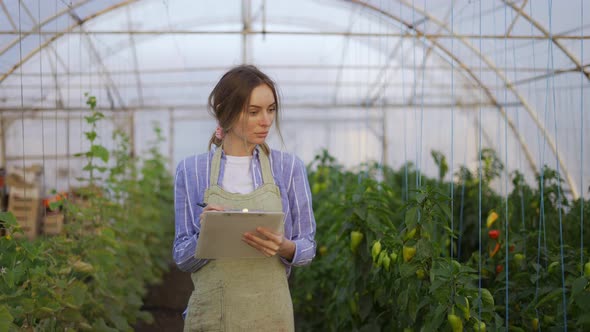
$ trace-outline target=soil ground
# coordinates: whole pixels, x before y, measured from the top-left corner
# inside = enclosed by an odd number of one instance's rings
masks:
[[[181,315],[186,307],[188,300],[193,289],[193,285],[189,273],[182,272],[173,264],[165,275],[161,284],[149,287],[147,296],[144,300],[144,305],[142,310],[150,312],[154,318],[153,324],[140,323],[135,326],[135,331],[142,332],[182,332],[183,328],[183,321]]]

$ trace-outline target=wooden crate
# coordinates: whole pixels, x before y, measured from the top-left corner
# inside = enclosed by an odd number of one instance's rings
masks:
[[[63,232],[64,224],[64,214],[60,212],[52,212],[46,214],[43,219],[42,226],[42,233],[49,235],[58,235]]]
[[[8,211],[12,212],[23,231],[25,236],[30,240],[34,239],[38,236],[40,229],[39,219],[40,215],[41,202],[38,197],[22,197],[11,193],[8,204]],[[20,236],[20,234],[14,234],[14,236]]]

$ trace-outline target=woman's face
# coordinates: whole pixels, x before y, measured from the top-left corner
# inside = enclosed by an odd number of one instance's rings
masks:
[[[240,117],[235,125],[231,129],[228,135],[233,136],[232,140],[237,139],[235,143],[239,144],[239,141],[246,141],[249,150],[255,145],[264,143],[272,125],[276,114],[276,102],[271,88],[265,84],[261,84],[251,92],[249,103],[246,107],[245,111],[241,113]]]

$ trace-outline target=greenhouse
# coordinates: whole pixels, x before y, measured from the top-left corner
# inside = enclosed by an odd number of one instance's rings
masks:
[[[275,249],[271,234],[245,235],[243,246],[279,265],[292,323],[264,326],[270,331],[590,331],[590,94],[590,2],[583,0],[200,0],[0,0],[0,331],[161,331],[242,330],[263,331],[252,321],[234,322],[239,312],[227,284],[258,280],[257,274],[236,278],[234,264],[223,277],[223,314],[212,328],[210,306],[193,304],[206,298],[198,287],[209,272],[237,258],[199,256],[196,252],[204,214],[214,215],[218,205],[239,213],[283,211]],[[251,70],[263,82],[231,86],[229,78]],[[245,119],[243,127],[228,118],[234,99],[242,100],[233,119]],[[248,136],[246,124],[267,129]],[[265,279],[269,267],[252,263]],[[253,194],[271,186],[262,199]],[[260,309],[267,318],[279,315]],[[252,203],[231,204],[246,198]],[[232,178],[241,173],[247,181]]]

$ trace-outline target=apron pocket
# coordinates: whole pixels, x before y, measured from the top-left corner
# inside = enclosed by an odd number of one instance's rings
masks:
[[[211,331],[222,331],[222,317],[223,295],[223,289],[220,285],[214,288],[201,291],[194,291],[189,301],[189,308],[188,317],[184,331],[196,332]]]

